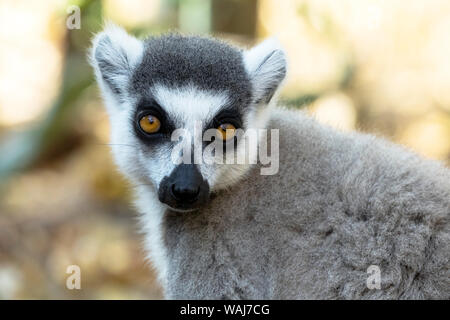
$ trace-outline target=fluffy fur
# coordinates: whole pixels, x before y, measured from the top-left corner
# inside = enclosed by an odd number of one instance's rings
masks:
[[[136,205],[141,214],[149,256],[156,268],[167,298],[232,299],[450,299],[450,171],[437,162],[426,160],[400,147],[372,136],[356,133],[343,133],[319,124],[302,112],[273,108],[275,94],[286,73],[286,58],[276,41],[267,41],[246,52],[214,39],[171,35],[139,41],[116,27],[109,27],[95,38],[90,57],[111,118],[113,155],[121,171],[136,184]],[[133,116],[143,103],[152,99],[157,101],[178,127],[190,128],[196,120],[207,122],[222,109],[231,107],[242,119],[244,129],[257,128],[279,129],[279,172],[274,175],[260,175],[260,165],[199,165],[201,172],[212,188],[211,201],[195,212],[177,213],[158,201],[157,193],[159,182],[175,168],[169,156],[174,144],[167,140],[148,146],[137,138],[132,127]],[[381,272],[381,289],[369,289],[366,284],[370,265],[378,265]]]
[[[167,212],[163,219],[164,240],[168,251],[167,294],[171,298],[294,299],[450,299],[450,172],[434,161],[427,161],[399,147],[368,135],[340,133],[320,125],[306,115],[278,109],[272,113],[269,128],[280,128],[280,172],[272,176],[262,176],[256,167],[245,178],[229,190],[223,191],[198,213],[183,215]],[[369,290],[366,285],[369,265],[379,265],[381,272],[381,290]]]

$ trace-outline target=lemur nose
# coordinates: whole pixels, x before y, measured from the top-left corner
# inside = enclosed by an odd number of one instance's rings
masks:
[[[171,189],[173,195],[178,201],[191,202],[195,201],[197,198],[199,194],[200,190],[200,186],[195,185],[191,185],[181,184],[181,185],[176,183],[172,184]]]
[[[209,198],[209,184],[203,177],[197,165],[195,164],[184,164],[182,163],[175,167],[169,176],[163,178],[159,186],[158,195],[160,201],[166,204],[173,209],[187,210],[196,209],[207,202]]]

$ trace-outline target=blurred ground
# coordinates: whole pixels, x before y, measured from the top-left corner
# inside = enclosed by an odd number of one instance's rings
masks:
[[[374,133],[410,147],[426,157],[450,163],[450,3],[446,0],[385,0],[289,0],[280,1],[272,0],[137,0],[73,1],[1,0],[0,5],[0,298],[86,299],[119,298],[136,299],[163,298],[152,271],[145,260],[127,182],[118,174],[111,160],[108,147],[108,120],[85,58],[91,35],[100,29],[104,18],[113,20],[139,36],[158,33],[174,29],[192,33],[211,34],[248,46],[269,35],[276,35],[286,49],[289,60],[289,74],[281,98],[290,107],[307,108],[321,121],[344,130],[358,130]],[[81,290],[66,290],[66,267],[78,264],[81,268]],[[66,23],[72,5],[79,6],[81,15],[81,29],[67,30]]]

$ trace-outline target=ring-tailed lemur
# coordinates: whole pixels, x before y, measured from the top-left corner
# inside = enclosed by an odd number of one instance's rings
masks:
[[[268,40],[249,50],[242,50],[223,42],[208,38],[171,34],[139,41],[118,27],[110,26],[95,37],[90,58],[105,100],[111,123],[112,152],[119,168],[136,186],[138,209],[141,213],[150,258],[156,268],[167,298],[277,298],[337,299],[342,298],[450,298],[450,171],[438,163],[423,159],[400,147],[372,136],[358,133],[343,133],[319,124],[305,113],[273,108],[276,92],[286,73],[285,54],[276,41]],[[170,137],[179,127],[194,132],[195,123],[201,123],[200,130],[213,129],[217,134],[214,141],[236,140],[235,131],[266,128],[279,130],[279,170],[275,175],[261,175],[261,163],[222,164],[218,163],[177,163],[171,158],[176,144]],[[379,287],[368,285],[372,265],[378,270]],[[243,152],[239,141],[235,148],[224,152]],[[199,150],[205,150],[209,144],[203,141]]]

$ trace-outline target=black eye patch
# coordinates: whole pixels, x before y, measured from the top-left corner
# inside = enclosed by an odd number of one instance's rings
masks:
[[[217,128],[222,124],[230,123],[231,124],[237,129],[243,128],[242,127],[242,117],[238,109],[234,107],[226,107],[218,112],[213,119],[206,127],[207,129],[216,128]]]
[[[140,102],[137,107],[133,117],[132,118],[133,127],[136,134],[143,142],[148,144],[155,143],[164,139],[170,139],[171,133],[175,130],[175,126],[166,113],[156,101],[152,99],[147,99]],[[139,123],[142,118],[149,115],[151,115],[158,118],[161,124],[161,126],[158,132],[149,134],[144,131],[141,127]]]
[[[239,109],[233,106],[227,106],[218,112],[214,117],[205,127],[205,129],[216,129],[222,124],[231,124],[237,129],[242,129],[243,125],[242,117]],[[235,148],[237,145],[238,137],[236,136],[229,140],[223,140],[223,147],[224,145],[223,153],[225,153],[225,148],[227,144],[234,143]],[[215,136],[211,142],[204,142],[204,146],[215,141]]]

